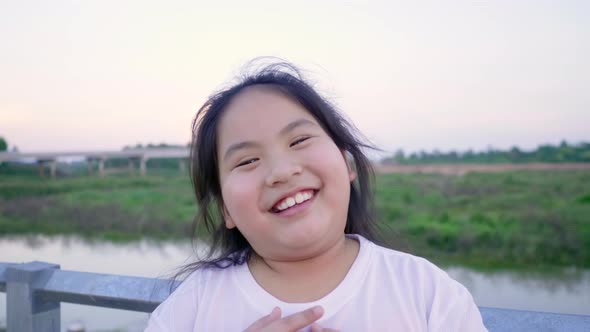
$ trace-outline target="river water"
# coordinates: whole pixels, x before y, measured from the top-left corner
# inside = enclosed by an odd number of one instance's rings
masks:
[[[192,248],[189,242],[159,242],[147,240],[122,244],[100,241],[90,241],[76,237],[57,237],[31,236],[21,237],[0,238],[0,262],[27,262],[36,260],[59,264],[61,269],[92,272],[151,277],[169,277],[174,273],[175,268],[189,260],[192,254]],[[443,267],[450,275],[468,288],[474,297],[476,303],[481,306],[590,315],[590,270],[566,269],[549,273],[509,271],[482,272],[459,266]],[[131,331],[143,331],[149,314],[127,311],[61,303],[62,329],[74,322],[82,322],[89,331],[105,331],[117,329]],[[0,292],[0,327],[6,326],[6,295]]]

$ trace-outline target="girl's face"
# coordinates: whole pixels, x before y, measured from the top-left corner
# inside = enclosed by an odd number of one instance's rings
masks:
[[[237,227],[259,256],[274,259],[294,259],[310,257],[328,248],[343,238],[347,215],[350,193],[350,183],[355,176],[348,166],[343,152],[336,145],[311,114],[299,104],[271,87],[265,86],[252,86],[245,89],[235,96],[224,111],[218,126],[218,148],[219,174],[224,206],[225,225],[229,228]]]

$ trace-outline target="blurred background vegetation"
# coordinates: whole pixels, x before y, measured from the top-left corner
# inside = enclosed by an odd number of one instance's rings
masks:
[[[406,164],[410,165],[414,164],[459,163],[483,163],[487,164],[508,163],[531,163],[535,162],[550,163],[573,162],[590,162],[590,143],[568,144],[568,141],[563,141],[558,145],[552,145],[550,144],[542,145],[531,151],[524,151],[515,146],[506,151],[495,149],[491,147],[486,151],[480,151],[480,152],[469,150],[463,153],[454,151],[446,152],[441,152],[437,150],[430,152],[423,151],[405,154],[403,150],[399,150],[392,156],[381,160],[385,164]]]
[[[376,204],[377,218],[383,236],[392,247],[427,257],[439,263],[452,262],[478,267],[590,266],[590,170],[525,170],[488,173],[469,173],[462,175],[422,174],[376,174]],[[191,225],[196,208],[188,175],[180,172],[176,160],[161,159],[148,161],[148,175],[144,177],[121,172],[102,178],[86,175],[85,165],[62,167],[58,179],[40,178],[34,165],[7,163],[0,164],[0,235],[39,233],[46,234],[73,234],[118,241],[128,241],[148,237],[163,239],[189,239],[191,234]],[[534,152],[524,153],[530,161],[540,161],[530,156],[561,155],[564,162],[587,157],[589,143],[571,146],[566,143],[551,148],[541,147]],[[422,154],[422,158],[432,163],[448,161],[441,155]],[[486,158],[506,153],[498,150],[473,154]],[[127,167],[127,160],[109,160],[111,166]],[[544,155],[538,151],[553,151]]]

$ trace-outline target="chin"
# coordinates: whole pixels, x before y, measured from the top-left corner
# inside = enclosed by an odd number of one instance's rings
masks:
[[[290,234],[288,241],[285,246],[291,249],[296,249],[300,251],[314,251],[324,246],[328,243],[330,243],[330,233],[322,232],[319,230],[311,230],[306,232],[305,231],[299,232],[296,234]]]

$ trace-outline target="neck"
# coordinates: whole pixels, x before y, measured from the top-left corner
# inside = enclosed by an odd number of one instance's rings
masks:
[[[344,278],[355,260],[359,250],[359,245],[357,241],[343,236],[322,251],[312,256],[294,260],[277,259],[255,256],[249,263],[249,267],[253,276],[263,288],[276,297],[286,302],[305,302],[319,299],[334,289]]]

